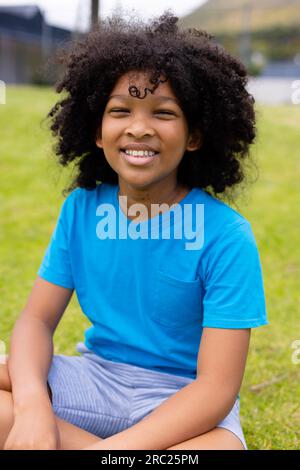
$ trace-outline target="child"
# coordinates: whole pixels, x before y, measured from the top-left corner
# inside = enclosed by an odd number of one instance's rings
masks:
[[[66,57],[66,71],[56,90],[65,94],[49,113],[52,133],[58,138],[56,152],[64,166],[75,160],[79,171],[69,190],[29,299],[13,330],[8,367],[1,365],[0,386],[0,446],[10,449],[25,448],[40,449],[245,449],[246,445],[239,418],[239,392],[245,368],[251,328],[267,324],[261,268],[256,244],[249,224],[244,217],[220,200],[244,178],[244,166],[249,160],[248,150],[255,137],[253,99],[246,90],[247,76],[244,66],[213,41],[208,34],[195,30],[180,30],[172,13],[167,12],[146,24],[114,17],[100,23],[100,27],[75,44]],[[78,345],[79,356],[53,355],[52,337],[75,289],[83,313],[93,324],[85,333],[85,342]]]

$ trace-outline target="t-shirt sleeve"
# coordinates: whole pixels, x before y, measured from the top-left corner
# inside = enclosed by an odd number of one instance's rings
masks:
[[[266,309],[262,271],[258,249],[249,222],[245,220],[236,224],[228,230],[224,232],[211,251],[207,265],[204,285],[205,289],[203,303],[203,327],[230,328],[251,328],[268,324],[266,313]]]
[[[55,227],[41,264],[37,273],[40,277],[50,282],[66,288],[74,289],[74,283],[71,266],[68,233],[68,223],[70,223],[70,216],[73,209],[72,205],[74,202],[73,193],[71,193],[65,200],[62,205]]]

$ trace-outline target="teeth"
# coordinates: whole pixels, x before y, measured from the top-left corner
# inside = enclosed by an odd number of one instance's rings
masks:
[[[125,150],[125,153],[128,155],[140,157],[154,156],[155,154],[155,152],[149,151],[141,151],[129,150]]]

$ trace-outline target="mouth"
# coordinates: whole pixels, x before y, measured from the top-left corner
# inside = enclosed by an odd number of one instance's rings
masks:
[[[125,160],[129,163],[134,165],[141,166],[149,164],[155,160],[159,154],[159,152],[152,152],[149,156],[149,151],[147,156],[147,154],[142,155],[137,152],[135,152],[136,154],[134,155],[129,153],[124,150],[126,149],[120,149],[120,153],[122,157]]]

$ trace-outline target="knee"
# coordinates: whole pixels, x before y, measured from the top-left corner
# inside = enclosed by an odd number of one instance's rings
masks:
[[[4,391],[0,390],[0,449],[3,449],[7,438],[13,424],[13,405],[11,393]]]
[[[0,366],[0,390],[8,392],[11,392],[11,383],[8,371],[7,363],[1,363]]]

